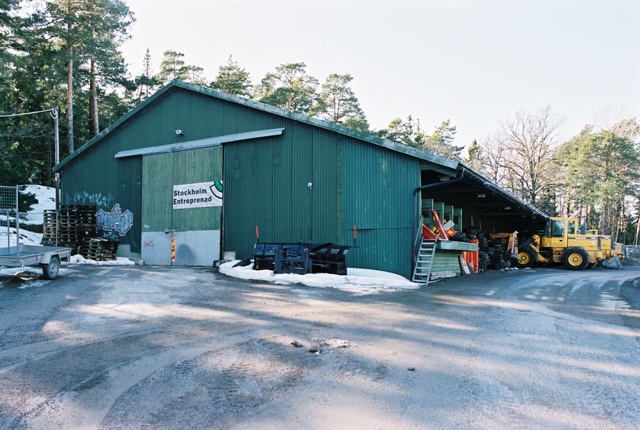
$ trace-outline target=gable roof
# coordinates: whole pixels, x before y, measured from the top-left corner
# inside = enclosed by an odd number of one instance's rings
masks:
[[[471,180],[499,194],[504,198],[516,204],[536,217],[549,218],[546,214],[532,205],[525,202],[518,197],[458,161],[439,156],[402,144],[381,138],[372,134],[361,132],[339,125],[263,103],[193,84],[174,80],[137,106],[72,153],[54,167],[53,172],[61,171],[83,153],[99,143],[104,138],[117,130],[138,114],[160,100],[166,94],[181,89],[234,103],[330,131],[362,141],[429,162],[448,171],[455,172],[466,171]],[[219,137],[211,136],[214,140]]]
[[[309,125],[327,130],[379,146],[423,160],[454,170],[458,168],[459,162],[402,144],[381,138],[371,134],[358,131],[339,125],[256,101],[229,94],[216,90],[178,80],[174,80],[137,106],[72,153],[54,167],[53,171],[58,172],[83,153],[97,144],[107,136],[125,124],[139,113],[155,103],[167,93],[181,89],[242,105],[254,109],[290,119]]]

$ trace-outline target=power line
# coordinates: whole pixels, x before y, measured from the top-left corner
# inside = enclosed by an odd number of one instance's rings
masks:
[[[42,113],[50,112],[54,111],[55,108],[50,108],[52,109],[49,109],[38,111],[24,113],[4,114],[0,114],[0,118],[8,118],[22,116],[37,114]]]

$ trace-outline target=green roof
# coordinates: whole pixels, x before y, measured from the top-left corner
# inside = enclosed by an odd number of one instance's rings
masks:
[[[368,133],[361,132],[339,125],[252,100],[201,86],[174,80],[147,99],[71,154],[53,168],[53,172],[58,172],[83,153],[99,143],[104,138],[115,131],[140,112],[151,106],[169,92],[181,89],[235,103],[327,130],[414,157],[448,169],[461,171],[463,169],[470,173],[473,180],[494,191],[529,210],[534,216],[549,217],[534,206],[524,202],[518,197],[458,161],[439,156],[399,143],[384,139]]]
[[[234,103],[240,104],[254,109],[280,116],[357,139],[420,159],[452,169],[457,169],[459,165],[458,161],[439,156],[402,144],[384,139],[368,133],[361,132],[339,125],[277,107],[201,86],[174,80],[140,104],[72,153],[53,168],[53,172],[58,172],[80,155],[97,144],[105,137],[112,133],[140,112],[152,105],[165,94],[176,89],[183,89]]]

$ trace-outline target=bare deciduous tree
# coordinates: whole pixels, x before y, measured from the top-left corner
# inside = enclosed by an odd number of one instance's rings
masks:
[[[484,144],[485,171],[492,179],[519,196],[525,201],[534,204],[547,189],[555,183],[557,171],[554,167],[554,151],[559,141],[559,131],[563,121],[552,111],[551,107],[547,107],[532,114],[522,111],[517,112],[513,118],[502,121],[499,130],[488,137]]]

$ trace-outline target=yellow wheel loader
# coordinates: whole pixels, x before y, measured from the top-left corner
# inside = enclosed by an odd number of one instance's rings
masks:
[[[594,230],[587,231],[579,226],[579,220],[575,218],[553,217],[548,220],[543,236],[535,235],[519,245],[518,250],[518,264],[520,268],[532,267],[538,263],[562,263],[565,268],[573,270],[580,270],[593,267],[596,263],[616,257],[619,259],[623,258],[623,245],[612,241],[611,236],[597,234]]]

